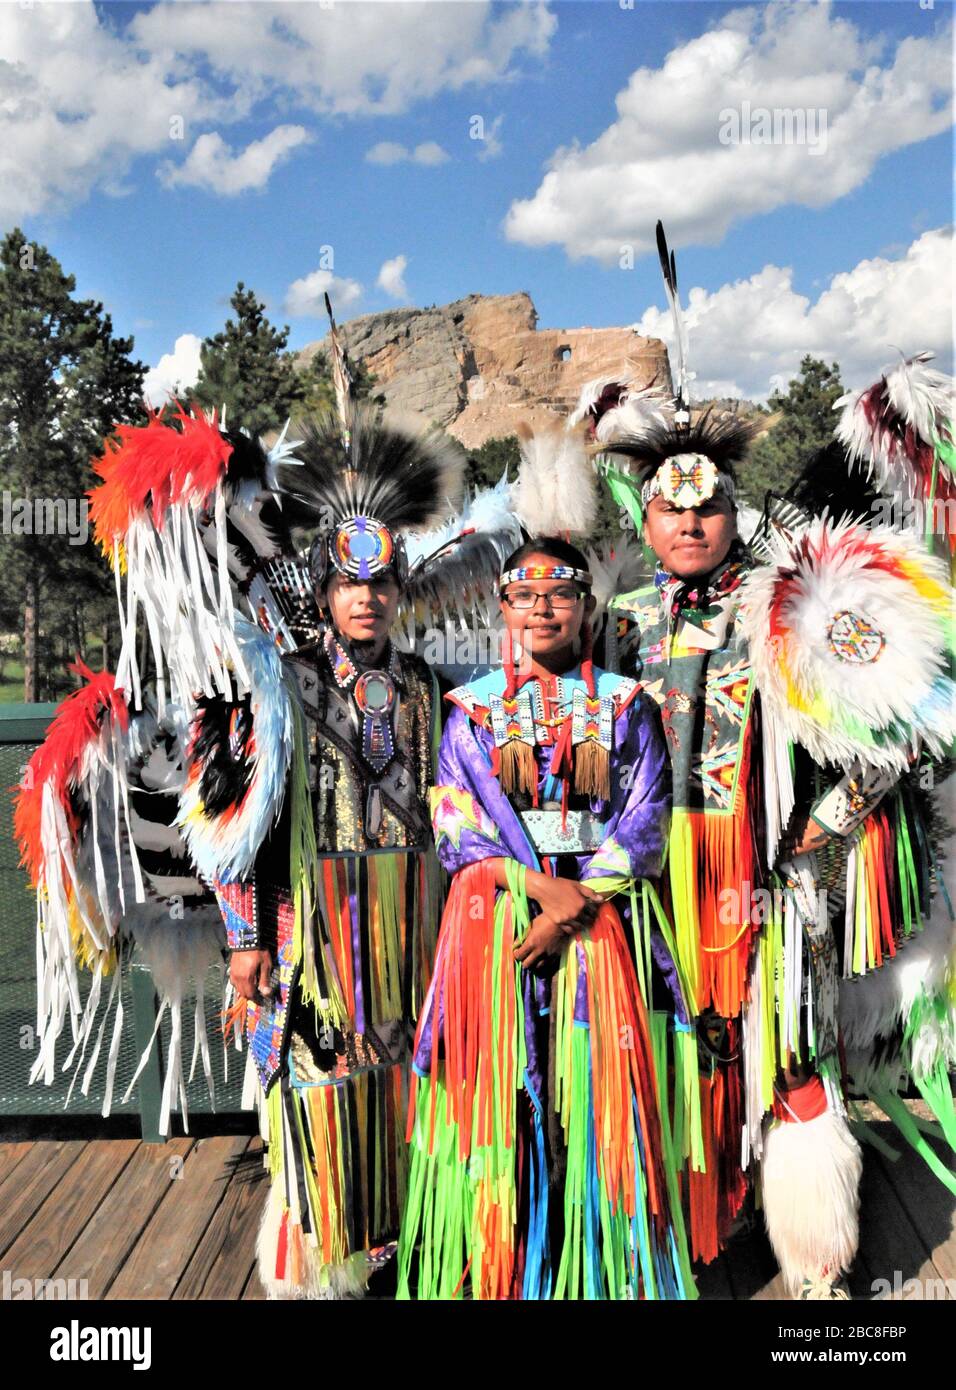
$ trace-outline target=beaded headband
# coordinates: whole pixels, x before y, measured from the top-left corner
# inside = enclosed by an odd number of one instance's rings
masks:
[[[723,492],[732,503],[735,499],[734,479],[727,473],[719,470],[711,459],[701,453],[688,453],[669,456],[644,485],[641,492],[642,505],[645,509],[651,500],[659,495],[676,506],[687,508],[695,507],[711,499],[716,492]]]
[[[536,565],[520,567],[503,573],[498,582],[499,590],[514,582],[545,579],[572,580],[590,587],[594,581],[590,572],[565,565],[552,566]]]

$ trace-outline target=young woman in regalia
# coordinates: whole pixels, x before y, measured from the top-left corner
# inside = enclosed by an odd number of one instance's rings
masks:
[[[632,682],[595,667],[590,647],[591,576],[582,553],[559,538],[532,539],[504,561],[499,600],[506,631],[504,662],[487,675],[451,692],[431,803],[437,853],[452,877],[433,978],[417,1030],[410,1120],[411,1172],[400,1246],[400,1297],[560,1299],[693,1298],[667,1125],[658,1105],[656,1059],[663,1040],[652,1030],[647,1002],[651,971],[661,969],[680,994],[671,956],[647,908],[660,867],[669,814],[669,771],[655,719]]]

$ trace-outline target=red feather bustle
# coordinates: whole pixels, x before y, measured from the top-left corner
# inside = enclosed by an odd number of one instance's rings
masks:
[[[32,753],[21,784],[9,789],[14,795],[14,834],[20,849],[20,862],[28,871],[32,886],[36,886],[41,876],[43,859],[41,828],[43,789],[48,782],[62,807],[72,835],[79,827],[71,799],[71,790],[75,788],[87,748],[99,738],[104,718],[115,720],[124,732],[128,726],[128,710],[123,692],[116,687],[113,673],[107,672],[94,673],[78,656],[70,668],[87,682],[67,697],[60,705],[50,725],[43,743]]]

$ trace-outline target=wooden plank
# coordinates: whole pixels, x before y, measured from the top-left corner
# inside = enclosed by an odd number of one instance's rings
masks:
[[[897,1144],[905,1149],[896,1164],[879,1155],[878,1161],[887,1179],[930,1255],[934,1267],[943,1280],[956,1280],[956,1227],[954,1223],[956,1204],[953,1197],[920,1157],[899,1138]]]
[[[266,1301],[266,1294],[259,1277],[258,1268],[258,1263],[254,1263],[242,1293],[242,1300]]]
[[[134,1250],[108,1291],[107,1298],[170,1299],[224,1194],[231,1174],[226,1165],[240,1155],[250,1142],[248,1136],[238,1136],[219,1136],[198,1141],[186,1159],[181,1177],[169,1184],[169,1189],[151,1218]]]
[[[5,1253],[52,1191],[64,1180],[87,1146],[86,1140],[66,1141],[39,1141],[33,1145],[34,1152],[28,1158],[26,1171],[21,1172],[21,1163],[0,1185],[0,1254]]]
[[[256,1260],[256,1239],[268,1186],[268,1177],[263,1168],[261,1139],[250,1138],[246,1149],[234,1166],[224,1195],[199,1243],[173,1295],[174,1299],[240,1299]]]
[[[20,1278],[50,1278],[67,1252],[81,1234],[105,1197],[120,1180],[123,1171],[139,1144],[137,1139],[120,1140],[95,1140],[88,1143],[83,1153],[72,1166],[67,1177],[53,1189],[5,1254],[5,1262]]]
[[[0,1143],[0,1183],[5,1182],[33,1149],[35,1141],[25,1140],[23,1141],[12,1141]]]
[[[909,1278],[930,1279],[938,1277],[925,1242],[904,1208],[893,1187],[902,1183],[902,1173],[891,1182],[883,1165],[869,1151],[865,1157],[861,1190],[861,1257],[871,1275],[870,1286],[861,1296],[873,1298],[872,1282],[876,1279],[887,1279],[892,1287],[895,1271],[899,1271],[902,1280]]]
[[[57,1277],[87,1280],[87,1292],[90,1299],[103,1299],[126,1260],[139,1241],[141,1234],[170,1188],[174,1173],[184,1163],[196,1140],[186,1137],[176,1137],[163,1146],[139,1143],[115,1185],[89,1217],[86,1227],[56,1270]]]

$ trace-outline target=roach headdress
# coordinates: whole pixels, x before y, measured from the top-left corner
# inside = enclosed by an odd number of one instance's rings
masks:
[[[690,424],[647,422],[639,435],[619,437],[605,446],[608,451],[632,460],[632,475],[639,487],[642,509],[654,496],[661,495],[678,507],[694,507],[722,490],[733,502],[735,495],[735,467],[745,460],[751,443],[759,430],[759,423],[742,418],[735,412],[709,406]]]
[[[383,419],[377,407],[352,401],[351,424],[346,443],[338,414],[330,411],[303,424],[295,457],[277,466],[277,484],[319,528],[310,552],[309,565],[314,585],[323,586],[331,568],[353,579],[368,579],[391,568],[404,586],[407,570],[401,532],[430,528],[460,504],[463,456],[457,445],[433,430],[421,431]]]
[[[277,465],[276,484],[319,529],[308,556],[313,584],[323,587],[332,569],[350,578],[364,580],[391,569],[404,588],[408,570],[402,532],[426,530],[457,509],[461,501],[464,455],[459,446],[435,428],[422,429],[384,414],[377,406],[354,399],[351,372],[327,301],[331,326],[329,337],[336,408],[301,424],[294,456]]]
[[[719,491],[735,501],[734,467],[743,460],[759,427],[733,412],[712,405],[692,419],[687,387],[692,377],[688,364],[687,333],[679,299],[676,260],[668,246],[662,224],[657,222],[656,237],[665,291],[673,321],[673,393],[670,399],[656,381],[639,391],[619,382],[591,382],[585,388],[572,422],[583,418],[602,456],[601,469],[612,495],[640,528],[647,505],[657,494],[683,509],[700,505]],[[632,460],[628,471],[614,466],[609,455]]]

